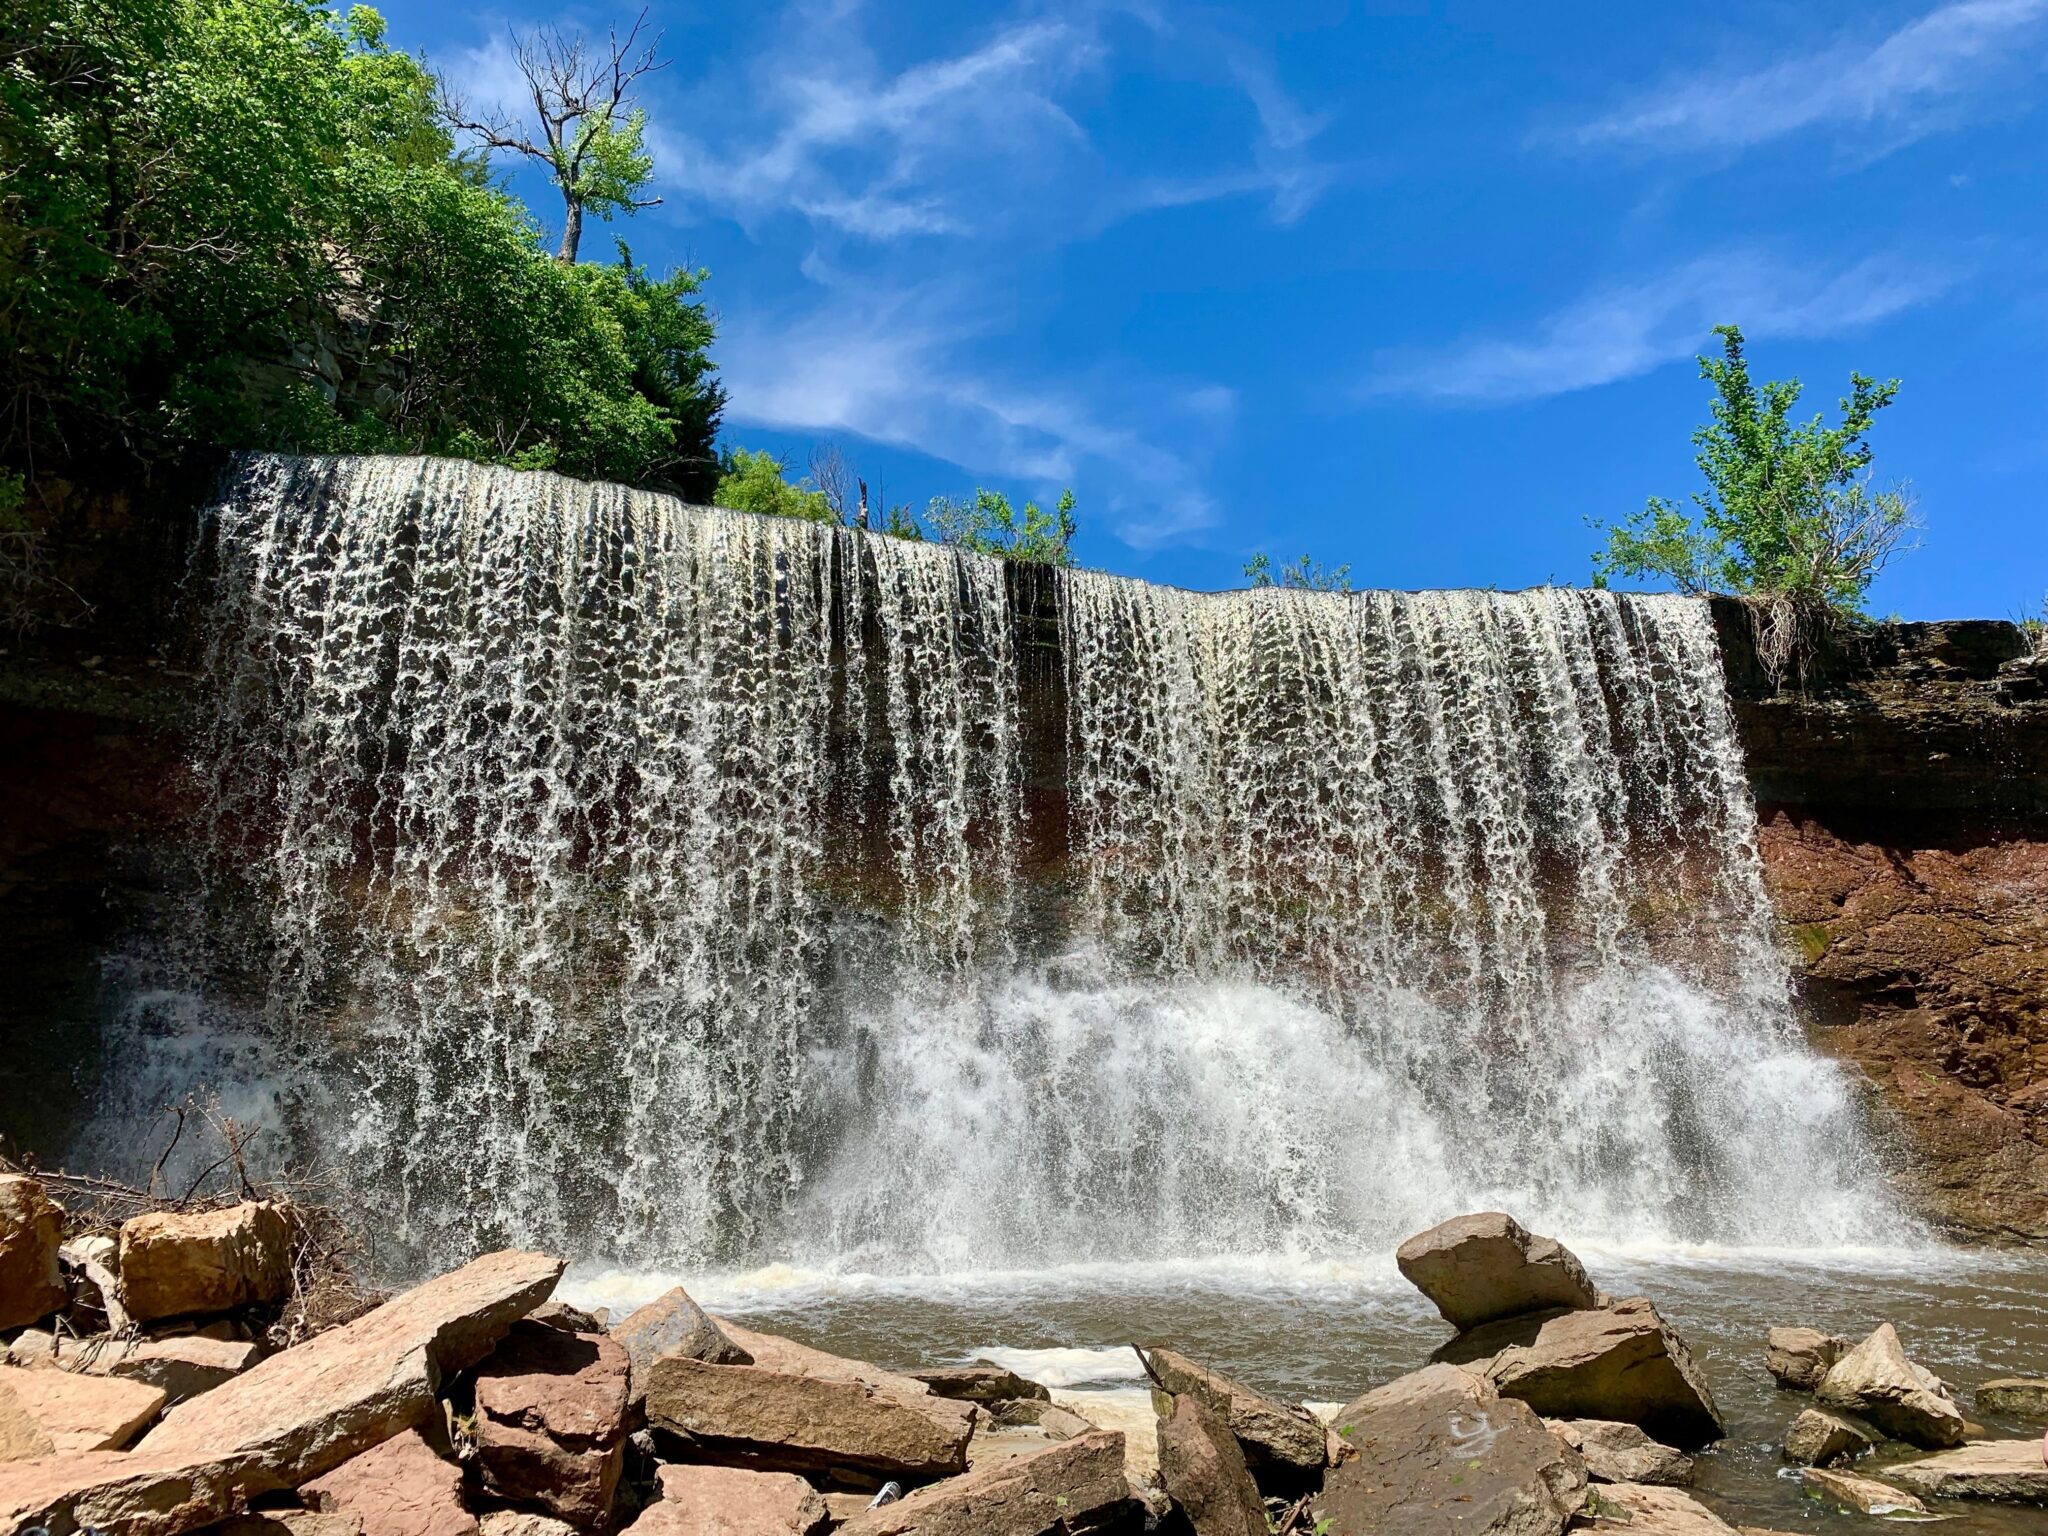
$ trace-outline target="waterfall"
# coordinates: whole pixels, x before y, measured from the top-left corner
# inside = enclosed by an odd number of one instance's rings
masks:
[[[1694,600],[1577,591],[1199,595],[1080,571],[1029,584],[985,556],[818,524],[691,507],[659,495],[447,460],[250,458],[209,513],[196,578],[210,714],[193,756],[200,888],[181,936],[130,968],[98,1136],[174,1092],[206,1085],[256,1107],[295,1158],[333,1165],[373,1211],[397,1267],[513,1240],[593,1258],[687,1265],[781,1257],[876,1267],[957,1269],[1119,1258],[1359,1251],[1461,1209],[1503,1205],[1570,1236],[1817,1244],[1897,1236],[1852,1100],[1797,1028],[1759,871],[1751,812],[1707,611]]]

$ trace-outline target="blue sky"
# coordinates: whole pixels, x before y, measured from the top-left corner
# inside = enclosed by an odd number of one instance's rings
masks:
[[[1874,436],[1879,477],[1911,480],[1927,527],[1871,594],[1878,613],[2009,616],[2040,607],[2048,581],[2048,0],[1541,6],[1384,0],[1348,5],[733,3],[655,0],[650,17],[674,62],[647,89],[662,206],[617,225],[644,262],[709,267],[732,440],[805,459],[814,443],[835,442],[893,502],[988,485],[1044,498],[1071,484],[1080,501],[1082,563],[1199,587],[1235,585],[1253,552],[1350,564],[1357,584],[1398,587],[1584,582],[1596,536],[1584,522],[1695,488],[1689,434],[1707,405],[1692,359],[1721,321],[1744,325],[1758,372],[1804,379],[1812,407],[1832,409],[1852,368],[1905,381]],[[511,89],[507,28],[541,19],[602,29],[620,10],[385,0],[392,34],[482,101]],[[547,187],[516,182],[547,220]]]

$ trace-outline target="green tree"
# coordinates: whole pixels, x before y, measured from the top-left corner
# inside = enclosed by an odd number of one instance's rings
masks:
[[[730,509],[823,522],[838,521],[825,493],[806,480],[789,481],[785,462],[770,452],[735,447],[727,452],[722,463],[722,474],[716,486],[713,504]]]
[[[647,13],[642,11],[623,40],[613,29],[602,49],[593,49],[581,35],[567,35],[552,27],[513,37],[513,56],[532,106],[533,128],[521,128],[511,116],[475,116],[454,96],[447,97],[447,116],[456,127],[472,135],[487,150],[509,151],[543,166],[564,202],[564,222],[556,259],[566,264],[577,261],[586,213],[603,220],[660,204],[661,198],[643,196],[654,169],[645,145],[646,115],[633,101],[639,81],[667,65],[658,55],[660,38],[640,44]]]
[[[928,504],[924,522],[939,540],[979,552],[1026,563],[1071,567],[1074,562],[1070,545],[1077,531],[1076,500],[1071,488],[1063,491],[1051,512],[1028,500],[1019,512],[1002,492],[978,488],[971,499],[936,497]]]
[[[1305,554],[1292,564],[1282,567],[1276,575],[1269,556],[1263,552],[1255,555],[1243,568],[1249,586],[1255,589],[1277,587],[1288,589],[1351,592],[1350,565],[1327,567]]]
[[[1618,577],[1669,581],[1685,592],[1718,591],[1776,596],[1841,611],[1860,612],[1868,586],[1915,527],[1911,495],[1903,486],[1873,489],[1868,434],[1875,415],[1894,400],[1900,384],[1852,373],[1850,394],[1840,400],[1840,422],[1830,427],[1821,416],[1799,424],[1790,417],[1802,391],[1798,380],[1752,382],[1739,328],[1722,325],[1723,356],[1700,358],[1701,376],[1713,384],[1712,419],[1692,436],[1707,488],[1691,497],[1696,513],[1664,498],[1651,498],[1643,510],[1616,526],[1592,521],[1609,535],[1606,549],[1594,557],[1596,586]]]

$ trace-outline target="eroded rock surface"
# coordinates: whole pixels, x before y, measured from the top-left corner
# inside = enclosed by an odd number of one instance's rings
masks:
[[[625,1349],[604,1335],[568,1332],[541,1322],[519,1321],[477,1370],[475,1382],[477,1461],[486,1491],[513,1504],[529,1504],[578,1526],[597,1527],[608,1517],[624,1461],[627,1424],[629,1360]]]
[[[1918,1461],[1888,1468],[1887,1476],[1905,1488],[1930,1497],[1987,1499],[2048,1505],[2048,1463],[2044,1463],[2042,1441],[2031,1439],[1977,1441]]]
[[[1506,1213],[1491,1212],[1460,1216],[1406,1239],[1395,1257],[1402,1274],[1432,1301],[1447,1321],[1462,1331],[1495,1320],[1552,1308],[1589,1308],[1597,1305],[1600,1297],[1576,1257],[1554,1239],[1533,1235]]]
[[[1157,1431],[1160,1480],[1173,1504],[1197,1536],[1268,1536],[1264,1503],[1247,1467],[1243,1451],[1229,1426],[1223,1405],[1191,1391],[1173,1398],[1170,1411],[1159,1418]]]
[[[1877,1441],[1873,1434],[1846,1418],[1817,1409],[1805,1409],[1797,1416],[1787,1430],[1782,1452],[1786,1460],[1796,1465],[1825,1467],[1850,1459],[1871,1449]]]
[[[1806,1327],[1772,1327],[1767,1338],[1766,1367],[1779,1385],[1787,1389],[1811,1391],[1817,1388],[1827,1372],[1850,1347],[1848,1340]]]
[[[1938,1378],[1908,1358],[1891,1324],[1882,1324],[1831,1368],[1815,1394],[1822,1404],[1845,1409],[1865,1419],[1887,1435],[1928,1449],[1959,1445],[1965,1436],[1965,1417]]]
[[[1194,1394],[1223,1414],[1254,1475],[1300,1476],[1319,1470],[1325,1463],[1326,1428],[1304,1408],[1280,1402],[1201,1365],[1171,1349],[1160,1347],[1138,1351],[1160,1392],[1169,1397]]]
[[[644,1401],[647,1372],[656,1359],[673,1354],[716,1364],[750,1363],[751,1357],[678,1286],[628,1315],[610,1330],[610,1337],[628,1353],[633,1402]]]
[[[302,1488],[302,1496],[318,1510],[355,1518],[364,1536],[476,1536],[478,1522],[463,1506],[461,1467],[439,1455],[417,1430],[408,1430],[348,1461]]]
[[[283,1206],[270,1202],[245,1202],[235,1206],[199,1213],[151,1212],[132,1218],[120,1229],[120,1301],[132,1318],[144,1322],[168,1317],[225,1312],[247,1306],[272,1303],[282,1298],[291,1279],[292,1218]]]
[[[1601,1482],[1680,1486],[1691,1481],[1694,1465],[1691,1457],[1650,1437],[1634,1423],[1600,1420],[1549,1420],[1547,1427],[1583,1456],[1590,1478]]]

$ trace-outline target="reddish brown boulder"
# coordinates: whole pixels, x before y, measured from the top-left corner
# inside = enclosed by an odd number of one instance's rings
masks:
[[[1137,1350],[1159,1392],[1170,1397],[1193,1394],[1223,1414],[1254,1477],[1298,1481],[1325,1466],[1326,1428],[1305,1409],[1267,1397],[1166,1347]],[[1162,1403],[1160,1412],[1171,1414],[1171,1406]]]
[[[1160,1478],[1175,1507],[1181,1511],[1197,1536],[1269,1536],[1262,1498],[1250,1475],[1242,1451],[1222,1411],[1193,1392],[1173,1398],[1171,1412],[1158,1420],[1158,1450]]]
[[[628,1529],[638,1536],[817,1536],[832,1519],[823,1496],[796,1474],[699,1465],[668,1465],[659,1470],[661,1498],[646,1508]]]
[[[987,1363],[922,1370],[910,1373],[912,1378],[924,1384],[936,1395],[984,1405],[1023,1400],[1050,1401],[1047,1388],[1004,1368]]]
[[[624,1461],[630,1360],[625,1349],[604,1335],[565,1332],[544,1323],[515,1322],[503,1343],[478,1368],[475,1385],[478,1461],[485,1491],[507,1502],[534,1506],[574,1525],[596,1528],[607,1519]]]
[[[1492,1212],[1460,1216],[1405,1240],[1395,1254],[1401,1273],[1436,1305],[1442,1316],[1462,1331],[1502,1318],[1553,1308],[1589,1308],[1599,1305],[1599,1294],[1575,1256],[1554,1239],[1533,1235],[1506,1213]]]
[[[67,1305],[68,1295],[59,1260],[64,1213],[35,1178],[17,1174],[0,1174],[0,1330],[36,1323]]]
[[[648,1370],[657,1358],[674,1354],[715,1364],[747,1364],[753,1357],[732,1341],[721,1325],[702,1310],[681,1287],[676,1287],[630,1314],[610,1331],[610,1337],[627,1351],[631,1367],[631,1388],[634,1403],[644,1400]]]
[[[287,1208],[272,1202],[246,1202],[235,1206],[201,1213],[149,1212],[131,1219],[121,1227],[119,1277],[122,1304],[133,1319],[144,1322],[167,1317],[215,1313],[281,1300],[289,1286],[291,1270],[292,1219]]]
[[[476,1536],[477,1522],[462,1505],[462,1469],[438,1455],[417,1430],[407,1430],[306,1485],[301,1491],[307,1502],[321,1511],[354,1517],[364,1536]]]
[[[137,1340],[104,1351],[79,1368],[89,1372],[142,1383],[163,1390],[168,1407],[212,1389],[254,1365],[260,1357],[260,1348],[253,1343],[186,1335],[170,1338]]]
[[[1124,1470],[1124,1437],[1120,1432],[1098,1430],[1032,1453],[995,1461],[962,1475],[921,1488],[896,1501],[851,1517],[834,1536],[1036,1536],[1082,1525],[1130,1497]]]
[[[157,1415],[165,1400],[164,1391],[144,1384],[84,1376],[58,1370],[26,1370],[0,1366],[0,1393],[13,1402],[39,1429],[53,1453],[125,1449]]]

